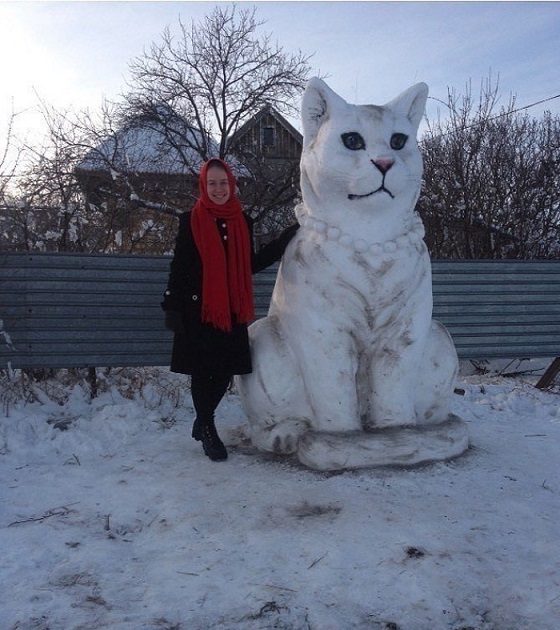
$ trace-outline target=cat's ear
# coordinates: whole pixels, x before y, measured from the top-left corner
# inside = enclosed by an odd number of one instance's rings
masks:
[[[398,113],[407,117],[415,129],[418,130],[419,125],[425,112],[425,108],[429,89],[425,83],[417,83],[403,92],[384,106]]]
[[[316,77],[312,77],[307,84],[303,97],[302,102],[301,112],[304,135],[304,144],[309,144],[315,137],[320,127],[336,109],[343,108],[348,104],[339,96],[323,81]]]

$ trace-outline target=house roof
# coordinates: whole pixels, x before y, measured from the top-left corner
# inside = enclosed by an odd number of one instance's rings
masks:
[[[193,127],[184,119],[166,111],[164,117],[173,123],[166,126],[161,121],[139,117],[101,142],[98,146],[90,150],[76,166],[76,171],[110,173],[114,170],[148,174],[169,174],[174,175],[198,173],[204,161],[195,147],[204,145],[204,133]],[[279,113],[267,104],[233,134],[232,141],[242,136],[265,116],[270,115],[294,137],[301,144],[304,136]],[[243,177],[247,175],[246,168],[233,156],[229,156],[228,161],[238,176]],[[219,145],[213,138],[209,137],[206,142],[208,155],[219,156]]]
[[[192,127],[183,119],[175,116],[172,130],[166,129],[162,122],[137,119],[107,138],[85,156],[77,166],[76,170],[89,171],[103,171],[110,172],[112,168],[143,173],[183,174],[199,170],[204,161],[194,147],[203,145],[204,136],[201,131]],[[218,145],[214,139],[208,138],[207,142],[209,155],[218,155]]]

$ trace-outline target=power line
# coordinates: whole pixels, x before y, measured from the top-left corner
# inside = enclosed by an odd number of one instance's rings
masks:
[[[498,118],[525,110],[540,104],[548,102],[557,98],[560,98],[560,94],[541,100],[526,106],[522,107],[509,111],[503,113],[486,120],[490,121]]]
[[[519,111],[523,109],[527,109],[534,106],[553,100],[557,98],[560,98],[560,93],[556,95],[542,100],[526,106],[517,110]]]
[[[500,118],[506,116],[523,111],[535,106],[560,98],[560,94],[546,98],[522,107],[513,110],[507,111],[482,121],[478,121],[471,124],[460,129],[453,130],[448,132],[436,135],[435,138],[443,137],[459,131],[464,131],[477,126],[483,123],[489,122]],[[430,96],[430,98],[448,106],[445,102]]]

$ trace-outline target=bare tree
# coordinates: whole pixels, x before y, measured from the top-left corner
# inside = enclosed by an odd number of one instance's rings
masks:
[[[15,199],[6,204],[3,216],[2,243],[4,248],[10,250],[66,251],[94,252],[131,251],[144,239],[151,226],[146,229],[118,207],[105,203],[97,206],[84,199],[84,190],[75,172],[75,166],[105,138],[110,131],[110,122],[105,111],[95,120],[86,112],[76,114],[71,111],[59,111],[40,100],[40,108],[46,128],[46,135],[38,143],[36,135],[34,144],[24,143],[24,159],[20,160]]]
[[[26,247],[53,251],[84,251],[82,227],[85,216],[85,210],[78,186],[73,175],[73,166],[80,155],[79,127],[69,123],[66,113],[60,113],[41,102],[42,115],[47,127],[47,135],[41,145],[27,146],[27,158],[24,171],[20,178],[19,187],[24,199],[25,215],[27,223]]]
[[[288,54],[273,42],[270,34],[259,36],[258,29],[264,24],[256,19],[256,9],[240,11],[234,3],[229,8],[217,7],[200,23],[191,22],[189,27],[179,20],[179,33],[176,37],[167,27],[159,43],[155,43],[130,65],[129,91],[126,97],[127,115],[137,119],[140,115],[145,123],[161,131],[169,145],[177,151],[186,169],[196,175],[201,161],[213,156],[228,159],[242,177],[251,178],[260,177],[263,185],[250,187],[252,192],[260,190],[259,204],[248,198],[247,204],[259,222],[287,204],[292,204],[296,192],[293,187],[293,168],[286,172],[264,162],[258,165],[239,164],[235,143],[235,134],[241,126],[267,104],[284,114],[292,114],[309,75],[309,58],[300,53]],[[189,122],[191,134],[184,133],[184,120]]]
[[[424,160],[424,185],[418,206],[427,228],[427,241],[433,257],[444,258],[483,258],[544,257],[557,254],[560,248],[558,239],[559,217],[558,211],[559,183],[557,167],[560,154],[559,119],[548,115],[539,121],[515,109],[515,97],[511,95],[507,104],[498,108],[499,95],[498,84],[490,78],[481,84],[478,102],[473,96],[470,82],[461,98],[450,90],[448,94],[448,117],[429,123],[428,130],[421,141]]]
[[[123,115],[121,105],[105,102],[99,116],[94,120],[83,112],[80,116],[80,125],[87,137],[84,156],[75,166],[74,173],[90,209],[94,209],[104,215],[106,242],[99,245],[101,251],[144,252],[163,254],[172,250],[176,232],[175,217],[192,202],[192,184],[186,176],[180,153],[166,141],[160,129],[140,117],[135,119]],[[187,135],[191,132],[183,122],[183,131]]]
[[[233,5],[229,8],[217,8],[199,24],[192,23],[189,29],[179,20],[179,34],[176,38],[167,27],[159,43],[152,44],[147,52],[130,63],[131,76],[127,95],[118,103],[105,102],[98,113],[59,111],[38,99],[48,133],[41,146],[27,144],[26,159],[19,182],[18,202],[11,204],[7,217],[9,225],[0,237],[7,248],[70,251],[167,253],[172,249],[176,232],[176,216],[191,206],[197,192],[196,178],[202,162],[213,155],[227,158],[236,168],[241,181],[253,180],[254,185],[241,187],[247,194],[246,207],[262,223],[272,224],[275,210],[292,207],[297,190],[293,168],[277,170],[262,160],[245,163],[234,155],[234,132],[266,103],[286,113],[293,109],[294,98],[303,88],[310,67],[301,52],[291,56],[272,43],[270,35],[259,36],[255,10],[240,11]]]
[[[35,234],[35,218],[26,199],[20,187],[21,170],[28,154],[27,149],[23,141],[17,139],[15,135],[16,121],[19,114],[12,111],[5,127],[5,131],[0,150],[0,251],[26,250],[31,249]]]
[[[185,119],[202,133],[192,138],[189,144],[203,159],[215,156],[207,138],[218,137],[218,157],[227,158],[231,148],[228,142],[239,127],[262,107],[269,104],[282,113],[294,113],[294,99],[302,92],[309,72],[308,58],[300,52],[296,54],[285,53],[277,44],[273,44],[271,34],[258,36],[257,29],[265,23],[256,20],[256,9],[239,11],[235,4],[229,8],[217,7],[200,23],[191,22],[190,28],[179,20],[179,36],[175,38],[168,26],[164,31],[160,43],[153,43],[143,56],[132,61],[130,65],[131,76],[127,98],[133,114],[147,114],[167,125],[172,133],[173,125],[161,115],[160,104],[165,103],[171,111]]]
[[[0,204],[4,205],[8,202],[15,177],[22,153],[20,145],[16,146],[15,135],[15,125],[18,114],[12,109],[7,121],[5,123],[4,128],[0,133]]]

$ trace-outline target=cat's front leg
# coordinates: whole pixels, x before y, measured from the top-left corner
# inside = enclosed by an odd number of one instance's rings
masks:
[[[372,358],[370,377],[370,389],[368,398],[366,427],[371,429],[384,427],[413,425],[417,423],[415,404],[416,391],[424,344],[416,343],[406,348],[395,346],[387,346]]]
[[[312,411],[312,431],[341,432],[362,430],[356,384],[356,377],[358,366],[358,356],[351,338],[335,328],[331,331],[325,321],[320,328],[305,331],[299,345],[293,349],[297,356],[306,392]]]
[[[285,342],[285,336],[277,317],[269,316],[256,321],[248,328],[252,355],[253,369],[251,373],[236,377],[236,383],[249,424],[252,443],[261,450],[288,453],[296,449],[299,435],[307,429],[306,419],[309,414],[302,385],[294,359],[289,347]]]

